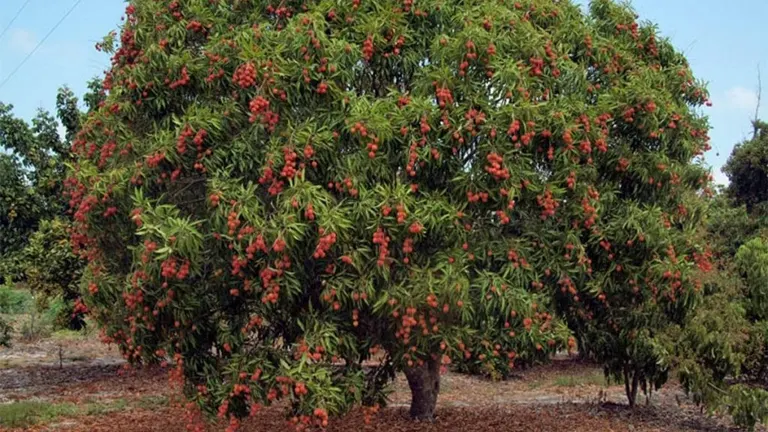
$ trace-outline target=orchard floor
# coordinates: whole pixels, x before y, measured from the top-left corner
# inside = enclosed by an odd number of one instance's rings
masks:
[[[671,383],[653,397],[650,405],[630,410],[624,405],[623,386],[606,384],[598,367],[567,358],[558,358],[553,364],[526,370],[509,380],[498,383],[453,373],[443,375],[436,422],[432,423],[414,423],[407,419],[409,393],[404,378],[399,377],[394,386],[390,406],[382,411],[366,426],[362,412],[355,412],[331,422],[328,431],[348,432],[357,431],[505,432],[568,431],[600,432],[607,431],[737,431],[726,418],[704,415],[685,396],[675,383]],[[113,349],[100,344],[94,336],[62,334],[32,344],[16,343],[12,349],[0,349],[0,431],[140,431],[181,432],[185,430],[185,420],[178,396],[169,389],[166,372],[160,369],[124,370],[119,357]],[[269,408],[244,424],[243,431],[291,431],[279,408]],[[224,430],[222,426],[211,426],[210,431]]]

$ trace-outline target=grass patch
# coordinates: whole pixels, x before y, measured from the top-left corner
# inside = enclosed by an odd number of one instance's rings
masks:
[[[129,402],[121,398],[105,402],[101,402],[89,403],[82,407],[82,411],[78,414],[87,416],[98,415],[102,415],[114,412],[125,410],[129,408]]]
[[[49,422],[59,417],[76,415],[79,411],[78,405],[67,403],[52,404],[48,402],[28,401],[9,403],[0,405],[0,425],[11,428],[26,427],[39,423]]]
[[[28,427],[38,424],[49,423],[59,418],[65,417],[98,416],[116,412],[129,410],[133,408],[148,409],[154,409],[161,406],[169,406],[169,400],[167,396],[157,395],[149,395],[130,401],[123,398],[104,401],[95,401],[82,404],[65,403],[55,403],[40,401],[23,401],[6,404],[0,404],[0,427],[15,428]]]
[[[156,409],[154,408],[169,406],[170,402],[168,396],[158,395],[153,395],[149,396],[146,396],[136,401],[135,406],[139,408],[146,409]]]
[[[52,340],[59,341],[82,340],[87,338],[87,335],[85,331],[78,331],[66,329],[61,329],[63,330],[58,330],[52,333],[50,337]]]
[[[569,375],[557,377],[553,382],[553,385],[559,387],[573,387],[594,385],[606,387],[608,384],[603,373],[597,371],[592,373],[583,375]]]
[[[543,384],[544,383],[540,380],[535,380],[537,381],[532,381],[528,383],[528,389],[531,390],[536,389],[542,386]]]

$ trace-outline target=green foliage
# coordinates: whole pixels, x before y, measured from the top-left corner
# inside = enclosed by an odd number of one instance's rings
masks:
[[[9,284],[0,285],[0,314],[17,314],[26,313],[33,305],[33,299],[29,291],[18,289]]]
[[[725,260],[730,260],[744,243],[758,234],[761,227],[760,221],[751,215],[744,205],[736,206],[723,194],[719,194],[711,200],[707,215],[706,233],[709,244],[715,254]]]
[[[746,280],[739,277],[737,267],[729,260],[724,260],[716,270],[702,276],[704,298],[685,325],[670,332],[669,339],[674,342],[676,368],[681,384],[697,404],[701,404],[711,411],[730,412],[738,424],[752,429],[764,416],[764,407],[756,403],[764,397],[759,390],[750,386],[764,373],[768,350],[763,327],[752,322],[747,311],[753,306],[751,301],[746,295]],[[732,385],[741,381],[745,385]]]
[[[10,347],[13,330],[13,328],[0,317],[0,347]]]
[[[23,278],[25,264],[20,254],[32,233],[36,230],[41,219],[63,215],[66,207],[66,202],[62,195],[65,166],[69,152],[68,143],[59,138],[56,119],[45,111],[40,110],[30,124],[14,116],[12,106],[0,103],[0,177],[0,278],[9,278],[14,281]],[[69,90],[65,88],[60,90],[60,95],[70,94]],[[63,107],[59,114],[68,115]]]
[[[750,430],[754,430],[756,424],[761,423],[768,424],[768,391],[758,388],[742,385],[731,386],[727,401],[728,411],[733,417],[735,423],[741,425],[745,426]]]
[[[42,318],[44,322],[51,324],[52,330],[66,329],[79,330],[86,326],[83,314],[73,314],[74,306],[74,301],[65,299],[60,295],[47,300],[42,311]]]
[[[746,320],[744,310],[741,304],[732,301],[732,292],[718,292],[707,297],[680,335],[672,338],[677,341],[677,353],[681,359],[678,369],[681,384],[692,395],[695,402],[706,405],[711,408],[719,406],[724,390],[727,386],[725,382],[726,378],[736,376],[740,373],[748,340],[747,334],[750,323]]]
[[[63,140],[59,135],[56,119],[47,112],[40,110],[30,124],[13,116],[12,106],[0,103],[0,199],[0,280],[10,282],[28,279],[30,288],[39,295],[38,299],[44,307],[49,298],[58,295],[71,304],[78,295],[77,284],[83,265],[71,251],[68,245],[67,222],[65,218],[66,199],[62,194],[67,163],[71,162],[70,141],[79,128],[81,114],[77,106],[77,99],[68,88],[62,87],[56,97],[57,114],[67,132]],[[76,313],[70,321],[69,327],[78,327],[82,325],[82,313]]]
[[[749,300],[749,314],[752,320],[768,320],[768,242],[760,238],[755,238],[740,247],[735,257],[735,261],[738,269],[744,278],[747,286],[747,296]]]
[[[81,328],[84,324],[82,314],[73,314],[74,301],[80,296],[79,289],[80,278],[84,264],[82,260],[73,253],[69,243],[68,224],[65,220],[59,219],[41,221],[39,228],[31,237],[27,246],[23,252],[24,261],[26,265],[26,282],[31,291],[37,295],[40,306],[46,306],[53,298],[58,299],[49,305],[51,310],[56,309],[55,326],[76,329]]]
[[[265,1],[235,2],[133,0],[120,35],[109,35],[101,46],[114,60],[102,86],[108,93],[73,140],[78,156],[68,185],[79,252],[88,259],[86,304],[131,361],[161,361],[172,355],[188,396],[210,414],[241,417],[252,407],[285,399],[302,423],[320,425],[356,404],[383,401],[383,386],[396,370],[424,370],[435,363],[503,375],[514,367],[544,360],[557,350],[576,347],[562,319],[576,332],[582,347],[605,365],[609,374],[626,379],[632,403],[637,389],[664,383],[670,349],[661,335],[671,323],[683,323],[698,299],[697,267],[709,267],[708,254],[691,239],[705,208],[698,195],[708,192],[708,173],[697,158],[708,149],[707,122],[693,109],[707,102],[706,90],[695,80],[684,57],[651,26],[637,25],[633,11],[608,0],[593,1],[588,17],[572,1],[528,0],[513,3],[425,0],[417,4],[395,0],[342,3],[287,1],[277,8]],[[365,370],[361,363],[376,354],[382,366]]]
[[[22,249],[28,237],[37,226],[38,220],[44,212],[44,205],[43,200],[29,184],[21,162],[16,157],[0,152],[0,259],[7,262],[3,267],[4,272],[1,276],[16,276],[19,272],[18,263],[14,262],[14,254]]]
[[[755,382],[768,383],[768,321],[758,321],[753,324],[749,333],[749,339],[750,343],[749,348],[746,352],[746,358],[744,363],[742,372],[744,376],[749,377]]]
[[[723,168],[723,172],[728,176],[730,181],[728,191],[730,195],[740,203],[744,204],[751,209],[757,205],[768,201],[768,124],[761,121],[754,121],[755,134],[752,138],[736,146]]]

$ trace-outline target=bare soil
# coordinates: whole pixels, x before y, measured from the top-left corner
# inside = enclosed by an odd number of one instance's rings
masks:
[[[521,432],[553,431],[598,432],[640,431],[647,432],[700,431],[716,432],[737,431],[728,418],[706,415],[689,401],[676,383],[670,383],[654,396],[649,405],[630,410],[627,406],[622,386],[604,381],[599,367],[566,357],[556,359],[552,364],[521,371],[509,380],[498,382],[449,372],[442,377],[436,422],[416,423],[407,418],[410,396],[404,376],[398,376],[394,384],[390,405],[375,416],[370,424],[365,424],[363,412],[355,411],[340,419],[333,420],[327,430],[332,432],[375,431],[486,432],[490,431]],[[22,401],[41,401],[46,403],[109,406],[110,402],[120,401],[120,408],[74,416],[63,415],[21,428],[4,429],[0,417],[0,431],[140,431],[181,432],[186,430],[181,400],[168,384],[166,371],[158,368],[135,370],[125,368],[115,350],[104,346],[92,337],[48,340],[31,344],[17,344],[11,349],[0,349],[0,404],[10,404]],[[243,425],[243,431],[291,431],[291,427],[278,406],[263,411]],[[221,432],[225,425],[211,424],[208,430]],[[64,361],[59,358],[59,347],[62,347]]]

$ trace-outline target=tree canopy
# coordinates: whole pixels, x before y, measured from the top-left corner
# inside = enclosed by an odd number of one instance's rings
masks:
[[[235,420],[262,405],[286,398],[297,425],[319,424],[359,403],[384,403],[383,387],[396,370],[404,370],[413,391],[412,416],[431,419],[439,387],[438,369],[451,363],[470,371],[500,375],[576,345],[569,329],[611,375],[626,381],[631,404],[638,390],[662,384],[669,370],[659,334],[670,322],[681,322],[696,302],[698,268],[708,268],[708,252],[691,238],[701,216],[710,178],[698,157],[709,148],[706,121],[694,108],[707,103],[707,91],[694,78],[684,57],[650,25],[639,25],[632,11],[609,0],[593,0],[588,15],[570,1],[526,0],[511,2],[432,0],[236,2],[132,0],[121,32],[107,37],[100,48],[114,55],[103,85],[107,93],[73,140],[78,162],[67,185],[75,220],[74,245],[90,261],[85,272],[85,304],[131,361],[172,361],[188,395],[208,412]]]
[[[755,133],[752,138],[736,146],[723,168],[730,181],[728,188],[729,195],[739,203],[744,204],[750,209],[768,200],[768,124],[757,120],[753,122]]]

